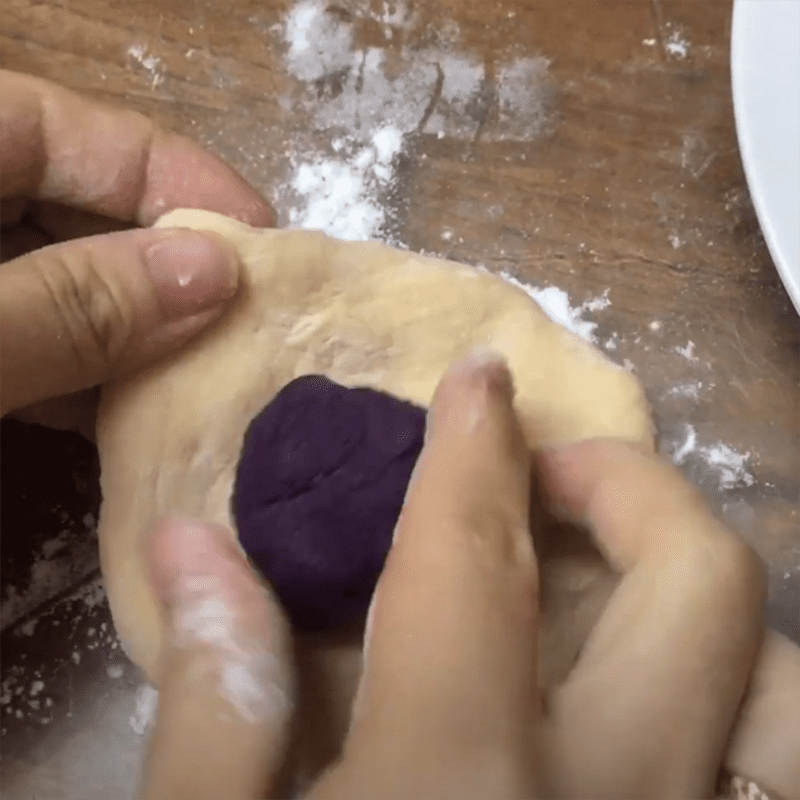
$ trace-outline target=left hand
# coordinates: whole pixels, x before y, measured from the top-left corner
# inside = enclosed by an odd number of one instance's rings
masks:
[[[237,290],[239,266],[237,253],[218,236],[193,231],[138,229],[152,224],[161,214],[178,207],[196,207],[217,211],[257,226],[272,226],[275,212],[261,196],[228,166],[192,142],[161,129],[139,113],[105,106],[40,79],[0,70],[0,216],[3,265],[0,269],[0,363],[2,367],[1,413],[13,412],[43,400],[89,388],[158,359],[185,343],[220,315]]]

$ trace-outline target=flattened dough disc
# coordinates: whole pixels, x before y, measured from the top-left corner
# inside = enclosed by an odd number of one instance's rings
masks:
[[[300,374],[320,373],[347,387],[371,387],[427,407],[446,366],[478,344],[489,345],[506,355],[517,385],[516,403],[530,447],[600,436],[614,436],[653,444],[646,400],[634,377],[608,362],[598,350],[548,319],[526,292],[486,272],[447,261],[419,256],[373,243],[343,243],[316,232],[260,230],[210,212],[180,209],[163,217],[155,224],[215,231],[237,246],[244,266],[240,295],[224,319],[181,353],[160,366],[105,388],[97,423],[104,499],[99,528],[102,567],[115,623],[131,657],[157,683],[162,631],[161,611],[149,587],[141,545],[150,526],[163,514],[181,514],[234,527],[230,512],[231,486],[247,424],[282,387]]]

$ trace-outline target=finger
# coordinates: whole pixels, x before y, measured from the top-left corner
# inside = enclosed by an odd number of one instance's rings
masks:
[[[726,756],[725,765],[729,774],[746,777],[762,787],[767,794],[785,798],[800,797],[800,646],[775,631],[766,631],[754,674],[734,729]]]
[[[427,420],[425,450],[414,471],[398,531],[410,531],[406,538],[425,543],[430,542],[428,513],[434,510],[453,523],[453,533],[460,538],[474,528],[491,529],[500,526],[510,535],[493,537],[490,541],[496,546],[511,545],[522,550],[518,555],[527,560],[533,557],[528,529],[531,481],[531,462],[520,424],[513,407],[513,379],[501,355],[487,349],[478,349],[450,368],[437,389]],[[463,490],[469,488],[471,497],[463,497]]]
[[[7,71],[0,71],[0,170],[3,174],[2,197],[20,196],[54,201],[148,227],[162,214],[177,207],[203,208],[232,216],[257,226],[269,226],[275,223],[274,212],[262,197],[227,165],[188,140],[158,128],[148,118],[131,111],[112,108],[43,80]]]
[[[365,665],[344,760],[369,771],[376,781],[400,781],[393,788],[409,796],[428,796],[433,785],[459,796],[524,796],[532,790],[533,719],[538,703],[536,684],[537,565],[527,521],[530,489],[530,460],[512,404],[513,387],[506,365],[496,356],[474,355],[451,367],[439,386],[429,414],[425,446],[415,468],[395,533],[395,540],[370,608],[365,651]],[[407,763],[416,764],[411,775]]]
[[[3,413],[50,397],[87,388],[151,362],[181,345],[220,315],[237,290],[239,262],[236,253],[222,238],[206,232],[163,230],[135,230],[50,246],[8,262],[0,270],[0,357],[3,385],[1,401]]]
[[[230,530],[172,518],[157,525],[149,542],[148,558],[154,589],[166,608],[169,632],[162,664],[158,715],[146,760],[141,797],[151,799],[216,800],[221,797],[249,798],[281,796],[280,780],[286,760],[293,695],[290,632],[277,602],[262,585],[236,547]]]
[[[728,737],[759,647],[764,596],[764,572],[751,550],[712,517],[693,488],[677,472],[657,458],[618,442],[596,440],[544,455],[540,461],[544,479],[552,495],[570,515],[588,521],[595,540],[623,577],[566,683],[553,694],[545,760],[553,769],[552,784],[567,796],[619,797],[710,796]]]
[[[610,440],[596,440],[541,454],[539,461],[546,494],[571,518],[588,523],[598,545],[613,567],[624,573],[646,559],[668,558],[700,543],[722,542],[729,543],[734,540],[728,530],[713,520],[700,493],[672,467],[634,445]]]

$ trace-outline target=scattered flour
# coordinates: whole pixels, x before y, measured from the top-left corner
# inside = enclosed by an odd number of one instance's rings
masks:
[[[585,340],[597,343],[596,331],[597,323],[583,319],[583,313],[594,312],[607,308],[611,303],[608,297],[608,289],[600,296],[588,300],[576,307],[571,306],[568,294],[563,290],[552,286],[541,289],[525,284],[506,272],[501,272],[500,277],[528,293],[538,304],[550,319],[562,325]]]
[[[685,425],[685,440],[678,445],[672,454],[673,463],[677,465],[685,464],[692,455],[700,459],[715,477],[720,491],[726,491],[736,488],[753,486],[755,482],[754,476],[746,469],[751,457],[751,453],[741,453],[730,446],[721,442],[710,445],[699,445],[696,431],[692,425]]]
[[[313,82],[328,74],[345,70],[353,66],[353,56],[352,52],[353,36],[352,26],[344,24],[332,15],[326,13],[325,4],[312,1],[298,3],[289,14],[286,26],[286,39],[288,44],[287,63],[292,74],[304,81]]]
[[[548,95],[536,88],[545,84],[546,75],[550,62],[545,57],[527,57],[515,61],[499,69],[498,91],[498,105],[500,128],[494,138],[499,140],[532,138],[543,131],[547,122]]]
[[[606,309],[612,304],[608,297],[609,289],[605,289],[602,295],[588,300],[583,303],[580,308],[580,312],[595,312]]]
[[[61,552],[66,548],[70,540],[70,530],[64,530],[58,535],[42,543],[41,552],[41,557],[46,560],[52,558]]]
[[[468,114],[468,106],[472,98],[479,92],[485,78],[484,65],[467,56],[459,54],[442,53],[438,60],[443,73],[440,104],[432,115],[425,130],[444,134],[446,128],[453,134],[453,125],[457,123],[457,118]]]
[[[679,445],[672,455],[673,464],[679,465],[683,464],[690,453],[694,452],[697,444],[697,436],[694,427],[690,425],[686,425],[686,437],[683,443]]]
[[[789,580],[796,574],[800,573],[800,564],[790,568],[784,569],[783,574],[783,580]]]
[[[690,381],[684,383],[678,384],[672,387],[667,393],[672,396],[689,398],[697,401],[705,384],[701,381]]]
[[[695,343],[690,339],[684,347],[676,346],[674,351],[681,355],[689,361],[697,361],[698,357],[694,354],[695,348]]]
[[[719,472],[719,486],[720,490],[732,489],[738,486],[751,486],[755,483],[755,479],[746,467],[751,457],[750,453],[740,453],[724,443],[719,442],[710,446],[699,448],[699,452],[707,463]]]
[[[158,691],[148,684],[143,684],[136,690],[134,712],[129,718],[129,725],[137,735],[143,735],[149,726],[155,718],[158,704]]]
[[[487,116],[475,107],[493,102],[498,115],[487,134],[493,140],[528,139],[542,130],[547,110],[546,73],[550,62],[542,56],[513,58],[499,64],[492,91],[484,91],[487,78],[483,64],[476,58],[453,52],[441,42],[446,32],[438,31],[440,45],[421,48],[403,47],[392,55],[400,61],[387,70],[383,47],[356,47],[356,20],[331,11],[323,0],[306,0],[295,5],[289,12],[285,26],[286,60],[290,73],[313,88],[313,98],[309,97],[315,124],[323,129],[339,126],[353,132],[390,121],[407,133],[425,124],[423,131],[469,139],[475,134],[481,117]],[[359,11],[373,24],[378,23],[407,28],[414,23],[414,14],[401,2],[389,4],[379,2]],[[450,37],[458,37],[458,28],[454,24]],[[385,13],[374,10],[382,5]]]
[[[402,147],[402,133],[396,127],[386,126],[377,130],[366,145],[361,146],[339,142],[340,157],[332,158],[319,157],[297,165],[291,185],[300,203],[289,210],[290,227],[318,229],[338,238],[348,240],[369,240],[377,236],[386,224],[386,209],[380,198],[388,188],[392,175],[392,162]]]
[[[431,91],[437,80],[437,67],[427,59],[406,59],[405,70],[387,76],[384,60],[384,49],[377,47],[356,49],[354,23],[328,10],[328,4],[319,0],[311,0],[296,4],[288,14],[285,31],[285,39],[288,46],[286,59],[289,72],[307,86],[306,102],[311,112],[314,128],[331,131],[337,128],[361,140],[375,128],[390,122],[405,132],[415,129],[423,116]]]
[[[26,615],[44,604],[66,588],[84,578],[97,567],[97,545],[95,537],[75,538],[74,531],[66,530],[44,542],[31,567],[30,582],[25,590],[20,591],[13,585],[5,587],[0,610],[0,627],[7,628]],[[37,622],[33,620],[27,623],[23,633],[32,632]],[[88,587],[83,587],[77,594],[89,592]]]
[[[186,580],[184,597],[178,605],[175,623],[176,632],[189,641],[209,643],[214,646],[220,661],[220,684],[225,696],[245,719],[252,722],[287,714],[291,705],[289,697],[289,675],[277,656],[258,644],[242,644],[237,635],[232,610],[223,598],[217,578],[209,576]]]
[[[52,700],[41,696],[45,689],[45,684],[41,677],[41,672],[28,673],[22,666],[16,664],[5,671],[0,690],[0,704],[7,715],[13,715],[18,719],[31,719],[33,712],[39,712],[43,706],[48,707],[52,706]],[[49,722],[50,718],[42,718],[33,713],[33,718],[38,720],[41,725]]]
[[[139,43],[132,45],[127,52],[128,56],[134,64],[144,69],[149,75],[151,82],[151,88],[157,88],[164,80],[164,70],[162,61],[159,57],[152,55],[148,55],[148,45]]]
[[[97,577],[81,586],[66,599],[77,601],[82,601],[87,609],[91,609],[103,604],[106,600],[106,595],[102,579],[101,577]],[[91,634],[94,629],[90,629]]]
[[[416,20],[408,2],[376,2],[360,7],[357,16],[338,12],[322,0],[303,0],[289,9],[283,31],[288,71],[303,85],[299,103],[310,119],[310,131],[290,141],[288,158],[293,172],[279,202],[288,207],[291,227],[320,229],[339,238],[355,240],[378,239],[401,245],[393,236],[387,208],[396,182],[397,158],[412,135],[423,133],[471,141],[479,134],[487,140],[530,140],[544,129],[548,104],[547,72],[549,63],[545,57],[508,58],[488,77],[481,61],[452,51],[446,42],[460,36],[456,24],[436,32],[437,46],[393,48],[390,65],[383,46],[359,47],[356,26],[365,22],[382,27],[385,41],[391,41],[397,28],[409,28]],[[297,97],[285,98],[286,107],[297,107]],[[330,142],[339,139],[331,154]]]
[[[667,53],[679,59],[683,59],[687,57],[689,49],[689,41],[685,39],[679,30],[673,30],[666,40],[664,45]]]

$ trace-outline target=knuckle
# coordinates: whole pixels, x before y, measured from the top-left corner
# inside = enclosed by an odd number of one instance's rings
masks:
[[[726,530],[726,542],[720,549],[718,580],[726,593],[738,595],[759,609],[766,597],[767,583],[767,574],[765,564],[753,548],[745,540]]]
[[[712,528],[700,533],[694,542],[686,546],[682,563],[686,566],[689,585],[703,598],[703,605],[710,618],[714,618],[735,621],[735,629],[743,634],[761,625],[767,592],[767,572],[763,562],[752,547],[744,540],[717,522]]]
[[[68,253],[62,253],[45,263],[39,264],[40,277],[48,292],[60,330],[68,337],[77,359],[91,374],[104,374],[110,371],[129,341],[132,329],[132,310],[119,290],[106,279],[91,247],[71,247]]]

